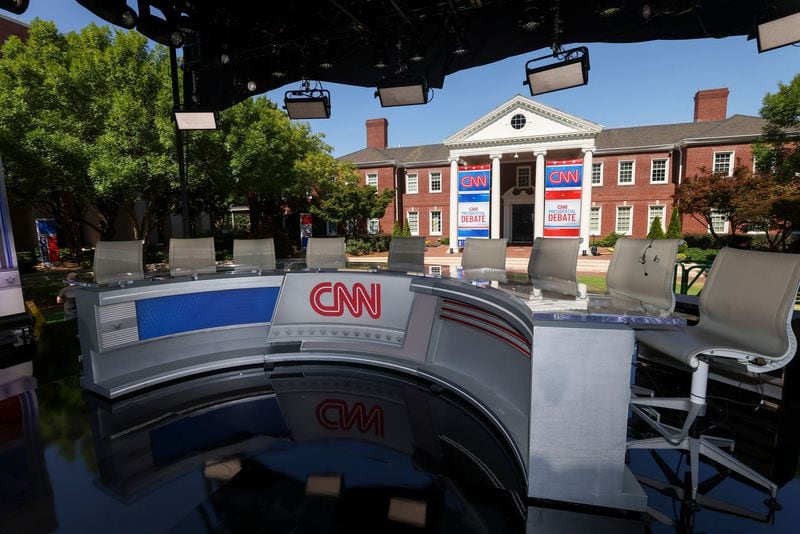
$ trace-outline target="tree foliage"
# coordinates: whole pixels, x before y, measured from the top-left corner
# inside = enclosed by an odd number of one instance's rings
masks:
[[[664,231],[663,231],[661,218],[656,216],[651,223],[648,233],[646,237],[649,239],[664,239],[665,237]]]
[[[72,229],[76,249],[82,223],[94,226],[105,239],[113,237],[117,215],[126,215],[136,239],[146,239],[161,218],[178,210],[178,175],[169,60],[165,47],[153,46],[139,32],[113,31],[93,25],[63,36],[52,23],[37,19],[31,23],[27,42],[11,36],[0,51],[0,150],[6,164],[9,187],[16,201],[29,203],[58,220],[62,230]],[[253,235],[271,235],[285,226],[287,214],[308,210],[310,193],[329,177],[337,165],[319,135],[312,134],[307,124],[293,123],[266,98],[249,99],[222,112],[219,131],[187,132],[185,138],[191,216],[206,213],[220,223],[232,202],[249,204]],[[98,215],[96,225],[89,212]]]
[[[677,186],[674,194],[675,206],[682,214],[688,214],[708,228],[715,241],[720,242],[720,237],[716,232],[712,223],[715,214],[726,218],[733,233],[747,223],[739,211],[743,194],[758,187],[758,183],[748,169],[741,167],[735,168],[731,177],[725,174],[711,172],[702,166],[699,173],[685,180]]]
[[[169,125],[170,107],[164,48],[149,49],[147,38],[135,32],[111,32],[108,28],[89,25],[78,33],[60,34],[53,23],[36,19],[31,24],[27,42],[11,36],[3,46],[0,64],[0,147],[8,162],[9,187],[17,199],[33,204],[55,218],[77,246],[81,223],[91,224],[106,238],[113,236],[115,218],[119,212],[127,213],[138,237],[146,237],[146,223],[152,212],[151,207],[171,198],[170,181],[175,173],[172,145],[161,134]],[[90,207],[98,215],[98,225],[85,216]],[[137,213],[133,208],[137,199],[144,200],[145,208]]]
[[[670,219],[667,229],[666,236],[667,239],[682,239],[682,231],[681,226],[680,213],[677,208],[673,208]]]
[[[382,218],[387,207],[394,197],[394,190],[388,189],[378,192],[374,186],[360,185],[358,175],[349,164],[332,161],[335,165],[331,168],[329,178],[320,182],[319,197],[319,202],[310,208],[314,215],[338,224],[349,238],[367,234],[367,219]]]
[[[761,142],[754,147],[754,151],[758,171],[763,174],[775,174],[777,180],[785,183],[795,181],[800,171],[800,155],[798,133],[800,126],[800,74],[797,74],[789,84],[778,83],[778,92],[768,94],[764,97],[760,114],[766,121]]]

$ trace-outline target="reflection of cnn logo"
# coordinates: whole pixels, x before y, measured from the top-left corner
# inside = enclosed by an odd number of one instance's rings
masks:
[[[379,406],[374,406],[368,411],[362,402],[356,402],[351,408],[346,401],[335,399],[325,399],[317,405],[316,416],[318,423],[323,427],[330,430],[350,430],[355,424],[362,434],[369,432],[371,427],[377,437],[384,437],[383,409]]]
[[[370,291],[361,283],[354,283],[351,290],[343,283],[322,282],[312,288],[309,298],[312,309],[321,316],[342,317],[346,308],[353,317],[361,317],[364,310],[374,319],[381,317],[381,307],[380,284],[374,283],[370,284]]]

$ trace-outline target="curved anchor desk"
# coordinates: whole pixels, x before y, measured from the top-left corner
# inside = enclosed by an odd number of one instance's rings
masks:
[[[529,280],[514,281],[519,273],[494,277],[485,272],[464,273],[471,281],[409,276],[397,273],[343,270],[239,275],[232,273],[135,282],[122,286],[81,288],[77,300],[83,364],[82,387],[111,400],[190,377],[238,368],[261,368],[266,375],[286,366],[323,362],[376,367],[421,377],[437,388],[455,392],[487,416],[504,435],[528,477],[528,495],[532,497],[643,511],[647,499],[624,465],[629,374],[633,342],[632,325],[675,324],[680,320],[642,308],[640,303],[620,303],[601,297],[579,298],[547,283],[534,291]]]

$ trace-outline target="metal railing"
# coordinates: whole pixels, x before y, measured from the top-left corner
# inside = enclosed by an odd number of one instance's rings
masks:
[[[688,263],[678,262],[675,265],[673,284],[677,286],[679,283],[679,294],[688,294],[689,289],[694,285],[697,280],[707,272],[711,268],[711,263],[697,262]]]

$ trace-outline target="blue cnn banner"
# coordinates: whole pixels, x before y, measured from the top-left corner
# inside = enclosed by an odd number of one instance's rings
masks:
[[[491,173],[491,165],[466,166],[459,167],[458,174],[458,247],[463,247],[466,238],[489,238]]]
[[[583,168],[582,160],[547,161],[545,175],[545,192],[544,221],[543,236],[548,237],[578,237],[580,232],[581,192]]]

